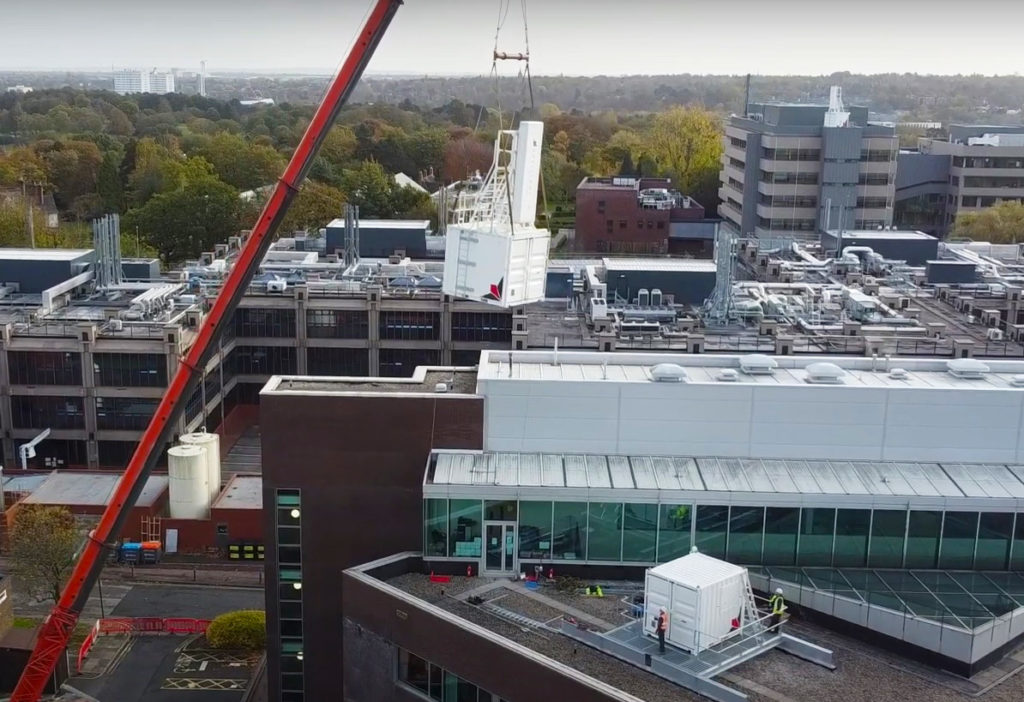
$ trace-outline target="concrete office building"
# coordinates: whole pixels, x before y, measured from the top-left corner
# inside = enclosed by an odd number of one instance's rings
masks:
[[[122,95],[130,94],[149,93],[162,94],[175,92],[175,83],[173,74],[154,70],[149,72],[131,69],[118,71],[113,74],[113,91]]]
[[[896,195],[902,220],[911,225],[911,215],[928,216],[936,223],[937,234],[945,234],[951,230],[958,214],[978,211],[1002,201],[1024,201],[1024,126],[951,125],[948,140],[920,139],[918,152],[900,153]]]
[[[997,660],[1024,632],[1024,580],[1015,574],[1024,556],[1024,397],[1021,361],[899,359],[885,366],[874,359],[583,353],[566,351],[483,352],[477,369],[421,368],[411,380],[273,378],[263,391],[264,503],[277,506],[266,514],[268,644],[271,698],[293,700],[330,698],[340,681],[350,699],[401,699],[402,654],[431,662],[501,699],[521,698],[516,676],[490,674],[508,655],[511,667],[551,666],[481,634],[437,612],[390,581],[404,572],[512,574],[550,568],[585,578],[636,578],[644,568],[688,552],[690,547],[755,569],[761,588],[798,587],[801,607],[855,630],[880,632],[902,650],[968,675]],[[430,636],[417,635],[413,625],[429,611],[436,622]],[[556,687],[587,684],[562,670]],[[907,587],[871,574],[890,568]],[[471,640],[498,656],[484,664]],[[624,699],[607,690],[586,699]],[[858,583],[837,593],[828,582]],[[347,569],[344,586],[338,595],[337,573]],[[368,667],[371,649],[385,660]]]
[[[891,225],[898,145],[895,128],[870,124],[866,107],[844,107],[838,87],[833,89],[829,105],[781,104],[750,104],[746,116],[732,116],[726,124],[722,162],[719,213],[734,232],[744,236],[811,239],[822,229],[873,229]]]

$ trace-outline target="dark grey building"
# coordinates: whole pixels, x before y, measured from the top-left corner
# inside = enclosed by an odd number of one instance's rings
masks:
[[[610,259],[604,259],[605,277],[609,297],[616,295],[628,301],[634,301],[646,291],[651,304],[660,304],[654,302],[653,291],[661,291],[663,301],[666,296],[672,296],[676,304],[702,305],[715,287],[716,267],[714,261],[690,259]]]
[[[731,229],[743,236],[813,238],[822,229],[870,229],[891,225],[898,142],[894,127],[869,124],[867,107],[843,107],[839,90],[834,87],[829,104],[751,104],[745,116],[732,116],[726,125],[722,161],[719,213]]]
[[[868,247],[885,258],[892,260],[901,260],[912,266],[921,266],[938,258],[938,239],[922,232],[889,230],[864,231],[823,232],[819,240],[826,252],[833,252],[838,256],[846,247]]]
[[[40,249],[0,248],[0,285],[16,285],[20,293],[37,294],[90,271],[95,260],[95,252],[91,249]]]
[[[428,257],[427,236],[429,220],[383,220],[361,219],[359,223],[359,258],[386,258],[398,251],[404,251],[406,256],[420,259]],[[327,225],[326,232],[327,254],[335,253],[345,248],[345,228],[343,219],[336,219]]]

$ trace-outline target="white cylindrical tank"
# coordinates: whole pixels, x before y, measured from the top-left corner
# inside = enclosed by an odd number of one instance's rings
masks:
[[[209,519],[210,496],[207,484],[207,470],[206,449],[197,445],[180,445],[168,449],[169,495],[169,508],[171,519]]]
[[[211,503],[220,492],[221,484],[221,469],[219,439],[219,434],[204,432],[195,432],[180,436],[180,442],[184,445],[196,445],[206,449],[205,457],[207,469],[207,484]]]

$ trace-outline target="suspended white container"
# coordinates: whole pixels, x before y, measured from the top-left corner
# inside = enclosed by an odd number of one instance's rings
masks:
[[[170,517],[174,519],[209,519],[210,498],[207,483],[207,469],[206,450],[203,446],[185,444],[173,447],[168,450],[169,493],[169,505]]]
[[[662,607],[669,614],[669,625],[666,635],[666,642],[694,654],[721,642],[738,631],[734,624],[742,619],[748,584],[746,569],[699,553],[693,553],[648,570],[646,574],[645,590],[646,612],[644,619],[644,630],[647,635],[658,636],[655,623]]]
[[[196,432],[182,435],[179,440],[182,444],[199,446],[206,449],[205,457],[207,472],[207,482],[210,502],[216,498],[220,491],[222,478],[221,473],[220,446],[219,434],[204,432]]]
[[[471,207],[456,212],[456,221],[448,227],[446,236],[445,271],[442,288],[444,293],[455,297],[483,302],[504,308],[540,301],[544,296],[551,232],[535,227],[543,134],[543,122],[521,122],[518,129],[499,132],[495,146],[492,166]]]

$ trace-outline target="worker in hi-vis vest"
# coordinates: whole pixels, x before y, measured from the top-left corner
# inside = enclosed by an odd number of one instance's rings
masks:
[[[786,607],[782,588],[777,588],[769,600],[769,605],[771,612],[772,623],[770,629],[778,633],[782,617],[787,608]]]
[[[661,608],[659,615],[656,621],[656,626],[659,643],[659,652],[664,655],[665,652],[665,639],[669,622],[669,616],[664,608]]]

